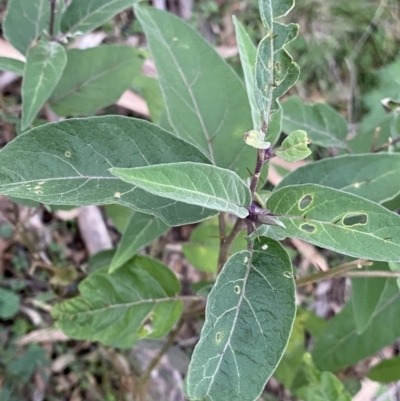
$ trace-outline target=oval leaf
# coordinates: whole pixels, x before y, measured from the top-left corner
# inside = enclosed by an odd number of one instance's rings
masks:
[[[143,247],[149,244],[170,228],[159,219],[151,215],[138,212],[133,212],[125,229],[113,258],[109,269],[110,273],[114,271],[120,267],[130,259]]]
[[[63,74],[50,99],[50,105],[57,114],[63,116],[88,116],[92,115],[101,108],[116,102],[122,94],[131,84],[134,76],[139,73],[143,61],[140,57],[140,52],[129,46],[102,45],[97,47],[83,50],[73,49],[67,50],[68,61]]]
[[[188,143],[146,121],[118,116],[105,116],[86,119],[72,119],[56,123],[47,124],[31,130],[16,138],[0,151],[0,179],[0,194],[35,200],[46,204],[61,205],[116,204],[127,206],[142,212],[156,215],[169,225],[179,225],[203,220],[216,214],[214,211],[173,201],[152,195],[117,178],[109,172],[110,167],[135,167],[188,160],[201,163],[209,162],[203,153]]]
[[[341,253],[358,258],[363,258],[380,261],[400,261],[400,216],[389,211],[380,205],[357,196],[330,188],[311,184],[285,187],[273,192],[267,201],[267,208],[272,214],[280,216],[280,220],[285,224],[286,228],[283,232],[288,236],[299,238],[316,245]]]
[[[166,266],[155,260],[145,256],[137,256],[132,260],[112,274],[108,273],[107,268],[100,268],[89,275],[79,286],[80,296],[63,302],[52,309],[52,314],[56,321],[56,325],[69,337],[82,340],[99,341],[106,345],[124,348],[132,347],[140,338],[159,338],[166,334],[178,320],[182,309],[182,302],[176,297],[180,290],[179,282],[170,269]]]
[[[375,202],[380,203],[393,199],[400,191],[399,187],[393,184],[400,175],[400,154],[390,154],[386,153],[376,154],[343,155],[325,159],[302,166],[285,176],[283,180],[278,184],[277,189],[290,185],[301,184],[318,184],[347,192],[352,193]]]
[[[295,315],[295,287],[290,259],[281,245],[274,240],[263,237],[255,245],[253,256],[246,250],[232,256],[225,265],[208,297],[206,312],[206,320],[202,330],[200,340],[194,351],[188,373],[186,391],[189,399],[200,401],[213,400],[252,401],[256,400],[276,367],[283,353],[288,341]]]
[[[220,211],[229,212],[243,218],[249,214],[246,208],[251,202],[251,195],[250,190],[237,174],[231,171],[207,164],[188,162],[155,165],[131,169],[123,168],[111,168],[110,172],[125,181],[141,188],[150,193],[167,198]]]
[[[50,96],[60,79],[67,62],[67,56],[63,46],[55,42],[40,41],[28,50],[22,85],[22,109],[21,130],[28,128],[41,108]]]
[[[236,171],[243,179],[248,177],[247,167],[254,164],[255,151],[243,145],[242,135],[252,127],[251,113],[245,88],[240,79],[209,43],[182,20],[168,13],[150,7],[135,5],[135,12],[145,32],[151,52],[155,62],[170,122],[176,134],[194,144],[205,152],[217,166]]]
[[[345,141],[348,131],[347,124],[344,118],[332,108],[324,104],[316,104],[312,106],[304,104],[300,98],[293,96],[282,104],[283,114],[283,130],[287,133],[300,129],[306,131],[313,144],[325,147],[336,147],[348,149],[348,145]]]

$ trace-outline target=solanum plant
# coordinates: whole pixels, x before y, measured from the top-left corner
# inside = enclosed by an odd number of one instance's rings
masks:
[[[239,20],[234,21],[244,77],[244,82],[201,36],[175,16],[131,0],[74,0],[66,8],[64,1],[32,0],[10,0],[4,23],[5,38],[27,57],[25,63],[2,58],[0,66],[23,75],[21,134],[0,151],[0,194],[52,205],[119,205],[131,209],[122,239],[110,263],[90,273],[79,287],[80,295],[52,307],[55,324],[72,338],[90,340],[121,348],[132,347],[139,339],[164,337],[181,320],[185,300],[199,301],[202,296],[181,296],[179,281],[165,264],[137,252],[171,227],[218,218],[220,245],[217,257],[201,263],[204,270],[219,273],[207,299],[205,322],[186,377],[186,394],[191,401],[256,401],[270,376],[276,371],[276,377],[300,397],[311,400],[322,391],[336,394],[336,400],[351,399],[339,380],[330,372],[345,368],[394,341],[400,334],[400,319],[390,319],[400,308],[400,294],[391,270],[400,260],[400,217],[380,204],[395,197],[400,190],[394,178],[400,171],[400,155],[383,146],[381,152],[361,154],[347,139],[347,124],[341,115],[325,104],[307,105],[295,96],[280,104],[280,99],[295,84],[301,72],[284,47],[296,38],[299,26],[278,21],[292,9],[295,0],[259,0],[260,16],[267,33],[256,49]],[[312,244],[354,258],[328,272],[317,274],[298,283],[339,275],[370,260],[375,262],[368,272],[371,277],[377,270],[386,280],[373,292],[374,278],[355,283],[351,303],[329,323],[328,328],[320,334],[312,352],[293,361],[291,377],[282,373],[286,357],[282,359],[294,322],[302,321],[296,312],[294,272],[289,255],[281,242],[287,237],[301,239]],[[68,40],[95,28],[133,3],[156,66],[167,118],[157,118],[159,125],[140,119],[112,115],[84,118],[71,118],[30,129],[44,103],[59,116],[89,116],[102,107],[114,102],[131,83],[133,76],[140,67],[141,53],[129,47],[110,45],[87,50],[67,49]],[[309,141],[315,146],[338,148],[340,156],[310,162],[287,175],[266,197],[264,191],[269,161],[276,156],[292,163],[310,156]],[[278,146],[282,131],[288,135]],[[392,329],[377,333],[388,323]],[[199,226],[207,231],[210,221]]]

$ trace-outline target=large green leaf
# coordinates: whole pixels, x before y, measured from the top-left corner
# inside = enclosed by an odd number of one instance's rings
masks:
[[[381,261],[400,261],[400,216],[375,203],[355,195],[334,189],[313,184],[303,184],[284,187],[274,192],[267,201],[267,207],[273,215],[278,215],[281,222],[285,224],[284,233],[288,236],[299,238],[316,245],[358,258],[363,258]]]
[[[252,255],[247,251],[239,252],[231,257],[225,265],[208,297],[206,312],[206,320],[202,330],[200,340],[194,351],[188,373],[186,391],[189,399],[199,401],[219,400],[242,401],[255,401],[263,389],[266,382],[277,366],[287,344],[295,316],[295,303],[294,282],[290,259],[281,245],[274,240],[263,237],[256,244]]]
[[[370,323],[363,333],[358,335],[357,330],[355,326],[352,306],[349,304],[337,315],[329,321],[325,332],[317,341],[313,353],[313,357],[316,364],[321,370],[335,371],[353,365],[359,361],[377,352],[381,349],[397,340],[400,336],[400,319],[397,317],[400,309],[400,293],[395,280],[388,280],[386,287],[381,297],[380,301],[371,318]]]
[[[151,215],[138,212],[133,212],[125,229],[110,266],[110,272],[114,271],[120,267],[135,255],[140,249],[153,241],[166,231],[169,227],[159,219]]]
[[[23,75],[24,67],[25,63],[19,60],[11,58],[4,57],[0,57],[0,70],[9,71],[14,73],[18,75]]]
[[[220,211],[233,213],[242,218],[246,217],[249,213],[246,207],[251,204],[251,194],[248,187],[234,171],[224,169],[208,164],[188,162],[180,162],[133,168],[111,168],[110,172],[125,181],[141,188],[150,193],[167,198]]]
[[[259,0],[260,12],[267,34],[258,45],[255,72],[255,95],[257,103],[262,115],[263,120],[268,124],[272,115],[280,110],[278,99],[287,92],[289,88],[293,86],[299,77],[299,67],[292,59],[288,52],[284,48],[286,45],[295,39],[298,33],[298,24],[292,24],[286,25],[276,22],[275,20],[287,14],[293,6],[294,0],[275,1],[273,0]]]
[[[73,49],[67,50],[68,61],[63,74],[50,99],[51,108],[59,115],[66,116],[91,116],[99,109],[116,102],[122,94],[130,85],[134,76],[139,73],[143,61],[139,51],[129,46],[104,45],[93,48],[81,50]]]
[[[293,96],[282,104],[283,114],[283,130],[287,133],[297,130],[305,130],[313,143],[320,146],[328,147],[349,148],[345,140],[348,133],[347,123],[342,116],[330,107],[324,104],[320,103],[311,106],[304,104],[300,98]]]
[[[28,128],[41,108],[50,96],[54,89],[60,79],[67,62],[67,55],[63,46],[55,42],[49,42],[42,40],[36,44],[29,48],[23,76],[22,91],[22,111],[21,130]]]
[[[394,154],[382,153],[379,154],[343,155],[314,162],[301,167],[286,175],[276,188],[277,189],[290,185],[312,183],[330,187],[355,194],[375,202],[381,203],[394,198],[400,191],[400,186],[393,184],[400,175],[400,154]]]
[[[386,284],[387,278],[356,277],[351,278],[352,289],[351,302],[353,309],[353,314],[355,321],[355,325],[358,333],[362,333],[367,327],[378,304]],[[389,270],[388,264],[383,262],[376,262],[371,266],[363,267],[362,271],[381,270],[385,271]]]
[[[31,44],[39,37],[43,34],[44,30],[49,28],[50,10],[50,4],[49,0],[9,0],[8,2],[7,9],[2,26],[5,37],[14,47],[22,53],[25,54]]]
[[[52,309],[52,314],[56,321],[56,326],[71,338],[94,341],[99,341],[107,345],[124,348],[132,347],[140,338],[159,338],[166,334],[172,327],[179,317],[182,309],[182,303],[177,297],[180,290],[179,282],[170,269],[166,266],[155,260],[145,256],[138,256],[113,273],[108,273],[107,268],[100,268],[89,275],[79,286],[80,296],[63,302]]]
[[[61,26],[62,32],[67,33],[77,33],[75,32],[87,33],[100,26],[109,20],[115,15],[136,3],[138,0],[73,0],[62,17]]]
[[[249,177],[246,167],[253,168],[256,152],[243,144],[242,135],[252,127],[251,113],[245,87],[233,71],[211,46],[199,34],[177,17],[153,8],[136,5],[135,12],[146,34],[150,49],[155,62],[169,118],[175,133],[179,136],[190,141],[204,151],[218,166],[236,171],[242,178]]]
[[[44,125],[29,131],[19,136],[0,151],[0,193],[7,195],[35,200],[46,204],[77,205],[100,204],[118,204],[130,207],[143,212],[156,215],[171,225],[179,225],[203,220],[216,214],[214,211],[169,200],[152,195],[117,178],[109,172],[110,167],[137,167],[153,164],[175,162],[186,160],[207,164],[208,159],[195,147],[154,125],[146,121],[117,116],[105,116],[86,119],[73,119]]]

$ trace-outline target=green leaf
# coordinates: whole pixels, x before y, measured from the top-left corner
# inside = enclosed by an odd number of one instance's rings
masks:
[[[294,0],[259,0],[260,15],[265,28],[272,33],[273,29],[274,20],[280,17],[287,15],[294,5]]]
[[[277,2],[272,0],[259,0],[260,14],[265,27],[267,31],[267,34],[258,45],[255,72],[255,95],[257,103],[262,115],[263,120],[268,123],[272,115],[280,110],[278,99],[288,91],[296,82],[299,76],[299,68],[297,64],[293,62],[291,57],[284,48],[285,46],[296,38],[298,33],[298,24],[292,24],[286,25],[276,22],[275,20],[287,14],[293,6],[294,0],[286,0]]]
[[[368,325],[373,314],[379,302],[382,293],[385,287],[387,279],[383,278],[359,277],[351,277],[352,290],[351,301],[353,309],[353,315],[355,320],[355,324],[358,334],[362,333]],[[362,271],[374,271],[378,270],[387,271],[389,270],[387,263],[380,262],[376,262],[371,266],[362,267]]]
[[[65,33],[72,33],[80,32],[84,34],[93,30],[111,19],[115,15],[128,8],[139,0],[73,0],[63,15],[61,23],[61,30]]]
[[[0,57],[0,70],[9,71],[14,73],[18,75],[23,75],[24,67],[25,63],[19,60],[11,58],[4,57]]]
[[[48,42],[42,40],[28,50],[23,78],[22,89],[22,111],[21,130],[24,130],[30,126],[41,108],[50,96],[60,79],[67,62],[67,55],[63,47],[59,44],[55,42]]]
[[[309,142],[306,131],[298,130],[290,133],[288,137],[283,141],[280,149],[276,151],[277,156],[288,162],[293,162],[297,161],[302,160],[309,156],[311,153],[310,149],[308,149],[307,145]]]
[[[83,50],[73,49],[67,50],[68,61],[63,74],[50,99],[50,105],[57,114],[63,116],[91,116],[99,109],[114,103],[119,99],[122,94],[130,85],[134,76],[139,73],[143,61],[139,51],[129,46],[103,45],[97,47]]]
[[[305,332],[304,323],[307,316],[303,311],[297,310],[296,316],[288,344],[284,354],[278,366],[273,375],[274,377],[288,389],[291,389],[291,385],[295,377],[298,370],[302,364],[305,351]]]
[[[142,212],[156,215],[169,225],[179,225],[203,220],[215,215],[216,212],[154,196],[115,177],[109,171],[109,167],[137,167],[153,164],[176,162],[187,160],[200,163],[208,163],[207,158],[195,147],[147,121],[117,116],[105,116],[86,119],[73,119],[44,125],[20,135],[0,151],[0,165],[5,167],[0,170],[0,194],[35,200],[47,204],[58,205],[120,204]]]
[[[250,37],[246,31],[243,25],[239,22],[235,16],[233,16],[233,21],[235,26],[236,40],[239,52],[246,88],[250,106],[254,130],[261,130],[262,118],[259,110],[257,104],[254,91],[255,83],[255,67],[257,50]]]
[[[306,397],[307,401],[351,401],[351,396],[345,389],[341,381],[333,374],[329,372],[321,372],[319,380],[317,383],[313,383],[307,387],[306,392]]]
[[[252,242],[257,241],[258,238],[264,236],[280,241],[286,238],[285,234],[284,234],[283,230],[275,230],[275,227],[268,225],[263,224],[254,231],[252,232],[250,236],[246,237],[247,240]]]
[[[349,148],[345,140],[348,133],[347,123],[343,117],[329,106],[319,103],[312,106],[304,104],[300,98],[293,96],[282,104],[283,114],[283,128],[284,132],[291,132],[295,130],[301,129],[306,131],[313,144],[325,147]]]
[[[80,296],[63,302],[53,307],[52,314],[56,321],[56,326],[71,338],[94,341],[99,341],[106,345],[122,348],[132,347],[140,338],[159,338],[166,334],[178,320],[182,310],[182,303],[177,297],[180,290],[179,282],[170,269],[166,266],[155,260],[145,256],[136,256],[135,258],[110,275],[106,268],[100,268],[89,275],[79,286]]]
[[[187,261],[199,270],[216,273],[220,244],[218,219],[214,218],[203,222],[195,228],[191,234],[190,239],[188,243],[183,244],[182,249]],[[229,249],[229,256],[246,248],[246,242],[243,237],[244,232],[238,235],[232,244]],[[233,224],[227,223],[227,230],[232,229]]]
[[[25,54],[32,43],[43,34],[44,31],[49,28],[50,8],[50,4],[49,0],[9,0],[6,13],[4,17],[3,27],[3,31],[6,38],[13,46],[23,54]]]
[[[19,297],[14,292],[4,289],[0,287],[0,319],[10,319],[14,317],[17,313],[19,309]]]
[[[380,261],[400,261],[400,216],[375,203],[355,195],[329,188],[313,184],[286,186],[274,192],[267,201],[267,208],[274,215],[278,215],[287,228],[283,231],[287,236],[302,239],[315,245],[358,258],[363,258]]]
[[[121,239],[116,252],[111,263],[109,271],[110,273],[116,270],[130,259],[143,247],[151,243],[162,234],[170,228],[159,219],[154,216],[138,212],[134,212],[131,217]]]
[[[237,174],[231,171],[203,163],[181,162],[156,165],[129,169],[125,168],[111,168],[110,172],[125,181],[139,187],[152,194],[187,203],[204,207],[205,208],[232,213],[244,219],[248,214],[246,207],[251,204],[251,195],[250,190]]]
[[[396,357],[384,360],[375,366],[368,372],[367,376],[369,379],[383,383],[388,383],[400,380],[400,357]]]
[[[242,82],[228,65],[202,37],[180,19],[168,13],[152,8],[136,5],[135,12],[146,34],[149,46],[157,68],[160,83],[170,122],[176,134],[194,144],[209,156],[217,166],[236,171],[243,179],[248,177],[247,167],[254,165],[255,150],[243,145],[242,135],[252,127],[251,113],[245,88]]]
[[[329,321],[325,332],[316,342],[313,352],[313,357],[316,364],[321,370],[336,371],[352,365],[369,356],[374,354],[386,346],[397,340],[400,335],[400,319],[397,318],[400,305],[400,293],[395,280],[388,280],[385,289],[382,294],[380,301],[371,318],[370,323],[363,333],[357,335],[357,330],[355,326],[353,311],[351,304],[346,305],[342,311]]]
[[[400,192],[400,188],[392,183],[400,176],[400,154],[393,154],[383,153],[375,154],[348,155],[343,155],[325,159],[315,162],[310,163],[295,170],[289,174],[277,185],[276,190],[289,185],[311,183],[330,187],[354,194],[378,203],[385,202],[392,199]]]
[[[274,240],[263,237],[259,243],[255,243],[253,254],[247,251],[240,252],[232,256],[225,265],[208,297],[205,323],[202,330],[200,340],[194,351],[188,373],[186,385],[186,391],[189,399],[198,401],[215,400],[246,401],[256,400],[264,388],[266,382],[275,369],[287,345],[295,315],[295,304],[294,281],[290,259],[281,245]]]
[[[296,382],[294,384],[295,390],[292,389],[299,398],[309,401],[351,401],[351,395],[346,390],[342,382],[333,374],[329,372],[320,372],[314,365],[310,354],[306,353],[303,357],[303,364],[298,374],[295,379]]]

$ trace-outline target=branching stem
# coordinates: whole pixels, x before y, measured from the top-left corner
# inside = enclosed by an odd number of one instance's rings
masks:
[[[334,267],[326,271],[321,272],[310,275],[296,280],[296,286],[298,287],[302,286],[319,281],[328,279],[333,278],[342,277],[350,274],[349,271],[355,268],[360,268],[363,266],[369,266],[373,263],[364,259],[358,259],[353,261]],[[364,274],[367,272],[357,272]]]

